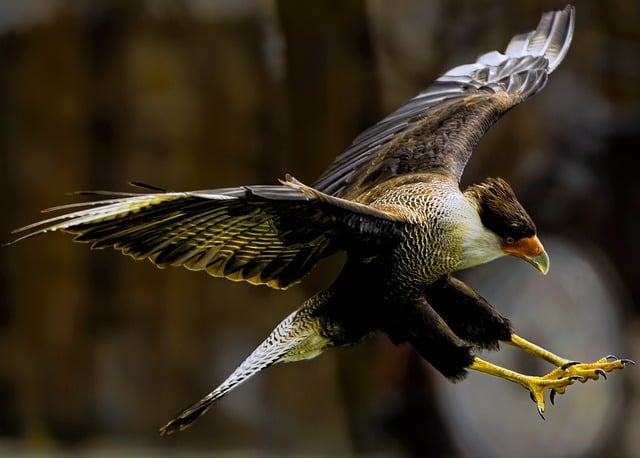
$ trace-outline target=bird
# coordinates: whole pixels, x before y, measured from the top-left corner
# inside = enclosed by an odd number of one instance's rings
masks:
[[[346,259],[333,284],[311,296],[276,326],[269,336],[216,388],[160,428],[162,435],[184,430],[221,398],[273,364],[311,359],[332,348],[354,345],[373,334],[384,334],[395,344],[407,343],[442,375],[455,382],[463,379],[470,369],[501,378],[526,388],[543,419],[546,390],[552,400],[575,382],[596,379],[633,361],[609,355],[593,363],[583,363],[557,355],[517,335],[509,319],[453,274],[504,256],[518,257],[546,275],[550,260],[539,238],[535,224],[505,179],[489,178],[461,189],[460,180],[474,149],[489,128],[507,112],[540,91],[568,52],[574,32],[575,8],[569,4],[562,10],[544,12],[535,30],[513,36],[504,52],[494,51],[482,55],[474,62],[450,69],[412,99],[355,138],[311,186],[288,174],[275,185],[254,185],[185,192],[169,191],[135,182],[142,192],[97,192],[103,199],[64,205],[50,209],[63,213],[13,231],[20,234],[12,243],[47,232],[66,232],[95,249],[113,248],[136,260],[148,259],[159,267],[180,266],[237,281],[284,290],[301,281],[320,260],[343,250]],[[498,350],[501,343],[513,345],[546,361],[555,367],[544,376],[521,374],[478,357],[480,350]]]

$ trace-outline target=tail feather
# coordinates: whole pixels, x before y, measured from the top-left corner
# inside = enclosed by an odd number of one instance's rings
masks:
[[[160,435],[169,435],[187,428],[210,408],[213,403],[264,369],[278,362],[300,359],[316,356],[321,351],[314,345],[315,353],[307,353],[302,348],[306,340],[317,335],[307,318],[299,319],[299,311],[295,311],[283,320],[273,331],[229,377],[216,388],[200,400],[184,410],[165,425],[160,428]],[[295,357],[290,356],[295,353]]]

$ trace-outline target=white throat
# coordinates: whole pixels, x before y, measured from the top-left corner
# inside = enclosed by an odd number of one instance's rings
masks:
[[[463,269],[489,262],[505,255],[501,247],[501,240],[495,233],[487,229],[482,223],[474,203],[470,203],[470,211],[466,212],[463,219],[462,234],[463,234],[461,259],[459,268]]]

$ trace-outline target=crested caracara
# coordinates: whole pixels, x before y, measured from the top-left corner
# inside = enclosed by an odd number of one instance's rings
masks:
[[[550,262],[537,234],[535,225],[505,180],[490,178],[461,190],[458,184],[466,164],[479,140],[501,116],[542,89],[569,49],[574,29],[574,8],[568,5],[564,10],[544,13],[535,31],[514,36],[503,53],[495,51],[482,55],[476,62],[451,69],[400,108],[358,136],[310,187],[287,175],[278,185],[261,185],[188,192],[163,192],[151,187],[143,193],[113,193],[108,199],[60,207],[68,212],[20,229],[24,237],[61,230],[94,248],[112,247],[137,260],[146,258],[161,267],[180,266],[226,278],[284,289],[298,282],[322,259],[344,249],[348,257],[334,284],[312,296],[286,318],[223,383],[161,428],[164,435],[186,428],[217,400],[271,364],[314,358],[327,349],[355,344],[373,333],[384,333],[395,343],[406,342],[448,379],[459,380],[471,369],[515,382],[529,391],[541,415],[544,410],[544,390],[562,394],[573,381],[594,379],[630,361],[607,357],[588,365],[560,357],[517,336],[508,320],[468,286],[451,275],[457,271],[507,255],[523,259],[545,274]],[[497,349],[499,342],[509,343],[552,363],[556,368],[545,376],[524,375],[495,365],[477,357],[473,349]]]

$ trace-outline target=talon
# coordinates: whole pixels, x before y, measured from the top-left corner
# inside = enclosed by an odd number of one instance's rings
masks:
[[[557,393],[555,389],[552,389],[550,393],[550,401],[552,405],[555,405],[555,397]]]
[[[577,361],[569,361],[561,366],[560,369],[565,370],[574,365],[579,364],[579,362]]]
[[[606,380],[608,380],[606,373],[603,369],[597,369],[596,368],[595,373],[600,375]]]
[[[542,420],[546,420],[543,413],[544,411],[544,409],[540,406],[538,404],[537,409],[538,413]]]
[[[624,358],[624,359],[619,360],[624,364],[630,363],[628,364],[636,365],[635,361],[632,361],[634,360]]]
[[[569,377],[569,380],[574,381],[579,381],[583,382],[587,380],[584,376],[578,375],[574,375]]]
[[[618,358],[614,355],[610,354],[605,357],[606,360],[610,362],[618,360]]]

